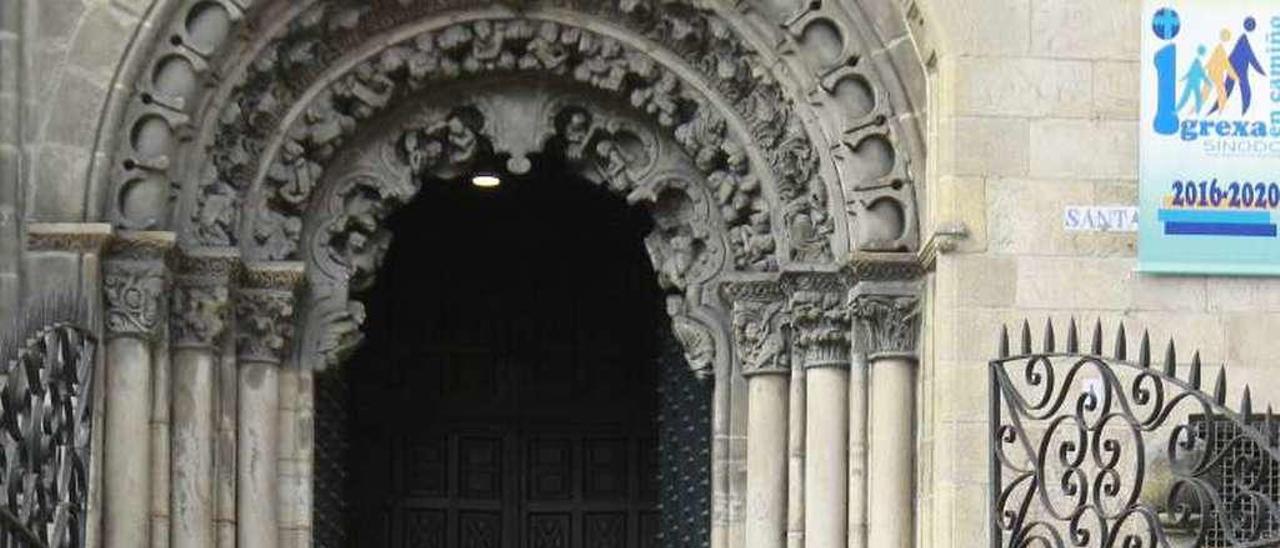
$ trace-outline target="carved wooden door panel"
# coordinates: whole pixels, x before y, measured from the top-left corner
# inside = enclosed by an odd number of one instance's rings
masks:
[[[654,546],[658,531],[658,454],[650,416],[627,416],[631,402],[621,398],[615,405],[600,405],[585,386],[557,400],[513,406],[514,394],[504,397],[499,378],[482,390],[498,397],[482,401],[484,410],[465,405],[446,410],[405,393],[400,403],[402,416],[437,417],[407,428],[400,442],[387,450],[389,478],[383,502],[383,524],[362,524],[361,546],[497,548],[638,548]],[[519,391],[523,394],[564,390],[545,383],[531,383]],[[481,387],[452,385],[449,391],[458,395]],[[576,416],[564,416],[558,411],[579,406]],[[519,407],[519,415],[496,416],[514,408]],[[416,405],[422,412],[407,411]]]

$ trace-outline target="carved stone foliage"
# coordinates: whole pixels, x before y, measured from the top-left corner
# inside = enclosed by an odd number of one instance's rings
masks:
[[[175,345],[182,346],[211,347],[215,346],[225,331],[228,323],[229,300],[230,290],[224,285],[190,285],[178,283],[174,289],[172,300],[172,309],[173,317],[170,324]]]
[[[674,292],[709,280],[725,268],[728,247],[711,191],[701,184],[689,158],[670,140],[654,134],[648,127],[557,86],[533,86],[518,93],[482,93],[459,98],[445,91],[421,97],[421,104],[408,104],[373,122],[377,130],[364,133],[333,160],[335,165],[315,192],[304,229],[307,262],[313,267],[311,277],[320,287],[308,303],[303,362],[326,366],[338,365],[359,342],[364,310],[348,296],[369,287],[391,242],[391,234],[383,227],[386,217],[413,197],[427,178],[470,173],[477,158],[507,157],[508,170],[528,169],[531,155],[562,162],[565,168],[652,212],[655,230],[645,239],[661,284]]]
[[[167,269],[161,261],[113,260],[105,262],[103,283],[104,307],[106,312],[105,325],[110,336],[131,336],[149,339],[155,336],[163,318],[165,294],[168,287]]]
[[[295,294],[303,276],[303,266],[297,262],[252,267],[246,271],[242,289],[235,296],[237,358],[243,361],[273,363],[279,364],[287,360],[294,332],[295,310]]]
[[[296,219],[333,155],[363,122],[404,97],[439,83],[492,74],[529,74],[575,82],[618,96],[670,131],[712,186],[726,223],[733,232],[734,262],[739,269],[766,270],[776,267],[773,221],[786,221],[796,260],[829,260],[832,221],[826,211],[826,189],[817,175],[817,155],[794,110],[769,72],[717,14],[677,3],[624,0],[612,2],[568,2],[574,9],[604,17],[669,48],[689,62],[732,109],[718,112],[711,99],[649,55],[613,38],[553,22],[530,19],[480,20],[442,28],[390,45],[315,92],[304,106],[297,103],[321,73],[348,49],[334,44],[361,44],[395,24],[425,15],[433,9],[425,3],[383,3],[355,8],[322,1],[301,17],[292,30],[269,45],[221,112],[209,169],[202,169],[190,220],[192,237],[205,244],[236,243],[235,218],[225,207],[245,199],[255,173],[265,172],[263,207],[252,234],[267,260],[297,257]],[[476,128],[456,117],[443,126],[407,136],[405,144],[416,151],[413,164],[424,167],[441,158],[468,154]],[[615,175],[622,164],[621,143],[602,138],[573,153],[591,157],[605,173]],[[764,178],[774,185],[782,207],[772,208],[761,191]],[[735,135],[725,115],[741,118],[751,135]],[[758,150],[768,166],[752,166],[748,150]],[[273,148],[269,139],[285,123],[283,143]],[[571,136],[581,119],[563,127]]]
[[[872,293],[863,293],[852,297],[850,304],[850,311],[857,322],[860,346],[870,355],[897,355],[913,357],[918,353],[916,348],[920,321],[920,298],[918,294]]]
[[[255,362],[280,363],[284,361],[293,335],[294,297],[290,292],[274,290],[245,290],[236,295],[235,310],[237,321],[237,353],[240,360]]]
[[[744,375],[769,373],[782,374],[790,371],[790,344],[791,319],[788,313],[786,300],[776,282],[736,282],[728,285],[726,290],[732,301],[732,329],[735,347]]]
[[[230,286],[239,269],[239,262],[235,249],[217,249],[213,250],[190,250],[178,259],[178,271],[170,299],[170,333],[175,346],[197,347],[206,348],[218,346],[230,322]]]
[[[850,317],[844,293],[837,291],[822,291],[802,290],[794,293],[791,298],[791,313],[794,329],[794,344],[804,367],[847,367],[849,363],[850,341]]]
[[[0,491],[3,495],[0,517],[0,542],[8,546],[59,547],[85,546],[88,502],[92,416],[92,388],[97,342],[87,329],[63,323],[55,323],[22,335],[26,340],[17,348],[0,349],[7,359],[0,364],[0,454]]]

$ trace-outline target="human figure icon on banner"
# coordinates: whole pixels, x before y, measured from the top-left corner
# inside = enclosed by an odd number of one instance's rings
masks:
[[[1183,92],[1177,106],[1177,111],[1182,112],[1190,99],[1195,98],[1195,113],[1199,114],[1203,108],[1204,100],[1211,87],[1211,82],[1206,72],[1202,61],[1208,49],[1203,44],[1197,47],[1197,55],[1187,72],[1180,80],[1184,83]]]
[[[1224,45],[1230,41],[1232,35],[1230,29],[1223,29],[1220,34],[1220,41],[1214,49],[1206,66],[1215,96],[1215,106],[1210,110],[1210,114],[1224,110],[1230,95],[1227,90],[1227,79],[1240,79],[1231,63]]]
[[[1254,31],[1257,25],[1255,18],[1251,16],[1245,19],[1243,23],[1244,32],[1240,36],[1228,58],[1237,78],[1226,80],[1226,92],[1229,100],[1238,81],[1242,102],[1241,114],[1247,114],[1251,104],[1252,96],[1252,89],[1250,81],[1251,71],[1256,71],[1261,77],[1266,77],[1266,73],[1262,67],[1254,51],[1248,38],[1248,34]]]

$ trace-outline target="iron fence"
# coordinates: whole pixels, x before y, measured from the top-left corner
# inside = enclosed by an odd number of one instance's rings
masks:
[[[1101,323],[1095,324],[1087,349],[1082,346],[1074,319],[1066,328],[1065,344],[1059,349],[1053,324],[1049,321],[1035,351],[1029,323],[1023,322],[1018,349],[1011,353],[1008,329],[1002,329],[997,358],[990,362],[990,403],[992,547],[1090,547],[1271,546],[1280,543],[1280,509],[1277,505],[1277,422],[1270,411],[1254,415],[1249,388],[1244,389],[1237,411],[1227,407],[1225,367],[1219,369],[1211,390],[1202,389],[1204,367],[1197,352],[1187,363],[1179,364],[1173,340],[1168,343],[1162,363],[1152,363],[1150,339],[1144,332],[1134,360],[1130,360],[1123,323],[1118,327],[1110,355],[1104,355]]]

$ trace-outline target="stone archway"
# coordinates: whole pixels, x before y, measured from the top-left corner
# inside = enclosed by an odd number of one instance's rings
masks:
[[[676,296],[668,310],[690,363],[714,377],[713,546],[774,545],[812,520],[796,509],[817,506],[809,534],[821,539],[844,538],[848,487],[805,490],[812,478],[841,485],[849,465],[840,443],[813,473],[788,479],[786,454],[804,454],[796,439],[848,436],[847,418],[803,423],[805,374],[847,381],[850,356],[848,287],[877,279],[915,280],[918,227],[914,185],[919,141],[882,51],[868,48],[866,25],[841,7],[798,6],[779,34],[763,20],[782,8],[732,10],[666,0],[449,2],[315,0],[248,5],[238,0],[194,0],[173,6],[163,34],[138,74],[137,93],[124,108],[105,214],[125,232],[107,269],[108,282],[132,285],[157,304],[107,302],[123,314],[150,315],[110,334],[108,358],[120,362],[120,383],[150,383],[152,366],[172,356],[174,398],[171,451],[154,451],[168,473],[151,482],[135,447],[108,439],[103,458],[126,468],[104,487],[105,537],[111,545],[138,545],[155,534],[139,496],[172,489],[164,534],[195,546],[235,537],[244,546],[270,538],[293,544],[309,537],[311,372],[338,363],[358,341],[362,310],[349,291],[373,278],[388,236],[380,226],[387,213],[413,196],[415,175],[465,172],[478,147],[504,158],[506,170],[520,173],[534,152],[558,154],[584,176],[651,210],[658,228],[647,243],[663,281]],[[107,409],[107,427],[145,422],[146,410],[125,402]],[[895,287],[897,322],[915,322],[913,289]],[[915,339],[867,340],[910,353]],[[173,299],[162,299],[156,280],[176,279]],[[797,63],[774,45],[809,48]],[[174,309],[168,322],[151,317],[167,302]],[[175,247],[179,259],[172,273],[161,260]]]

